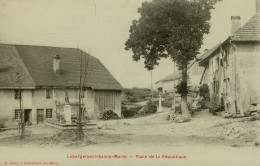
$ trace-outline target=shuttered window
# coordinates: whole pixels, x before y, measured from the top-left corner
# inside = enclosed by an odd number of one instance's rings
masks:
[[[46,109],[46,118],[52,118],[52,109]]]

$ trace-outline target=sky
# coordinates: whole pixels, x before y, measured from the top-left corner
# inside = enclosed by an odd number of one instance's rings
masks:
[[[15,44],[52,46],[63,47],[72,47],[81,49],[100,59],[100,60],[112,74],[125,88],[134,87],[142,87],[149,88],[151,85],[151,73],[144,68],[143,59],[138,62],[132,61],[132,52],[124,50],[124,44],[129,36],[129,28],[133,20],[139,18],[137,10],[145,0],[10,0],[0,0],[0,43]],[[218,2],[212,12],[212,17],[210,22],[211,26],[210,33],[204,36],[204,43],[201,48],[201,52],[206,49],[210,49],[220,42],[225,40],[230,34],[231,25],[230,16],[241,16],[241,21],[242,25],[250,19],[255,13],[255,0],[223,0],[222,2]],[[153,71],[153,83],[170,74],[173,72],[173,63],[168,59],[162,59],[159,64]]]

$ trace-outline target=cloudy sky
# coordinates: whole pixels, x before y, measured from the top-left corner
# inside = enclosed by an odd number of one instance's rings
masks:
[[[94,56],[100,59],[103,63],[119,82],[125,87],[150,87],[150,73],[144,67],[143,61],[137,62],[132,61],[131,51],[124,51],[124,44],[129,35],[129,29],[132,20],[138,18],[137,9],[146,0],[0,0],[0,43],[39,45],[69,47],[78,47],[90,53]],[[200,51],[212,47],[218,43],[226,39],[230,34],[230,17],[239,15],[241,18],[242,25],[252,17],[255,13],[255,0],[224,0],[217,4],[212,12],[211,27],[210,34],[205,36],[204,43]],[[173,63],[167,59],[163,59],[153,72],[153,81],[155,82],[173,72]]]

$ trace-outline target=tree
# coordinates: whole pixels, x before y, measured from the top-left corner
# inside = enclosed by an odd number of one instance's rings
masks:
[[[126,51],[131,49],[133,53],[132,57],[134,61],[139,61],[142,57],[144,60],[145,68],[152,71],[156,65],[159,65],[159,60],[162,58],[169,58],[176,63],[177,67],[182,73],[182,77],[180,82],[176,87],[177,91],[181,96],[181,109],[183,117],[190,117],[187,104],[187,95],[189,91],[187,69],[189,62],[195,59],[203,42],[203,35],[209,33],[210,26],[209,21],[211,17],[210,10],[215,8],[213,6],[218,0],[153,0],[150,2],[144,2],[141,8],[138,8],[138,12],[142,16],[137,20],[133,20],[132,24],[129,31],[130,33],[129,39],[125,43],[125,47]]]
[[[126,99],[127,101],[131,101],[131,100],[133,96],[133,92],[129,89],[128,89],[126,90],[125,91]]]
[[[87,78],[88,70],[87,72],[89,61],[89,55],[87,59],[86,60],[86,55],[83,55],[83,52],[81,50],[77,50],[79,51],[79,61],[80,67],[79,84],[79,92],[78,101],[79,109],[78,113],[77,130],[77,139],[80,141],[82,141],[84,136],[83,127],[83,117],[85,116],[84,113],[84,103],[83,98],[84,94],[83,88],[87,87],[86,86]]]
[[[19,136],[21,140],[24,139],[25,134],[25,130],[24,115],[24,111],[22,107],[22,95],[21,84],[21,80],[20,73],[18,72],[16,72],[17,78],[17,82],[19,87],[18,96],[19,102],[19,106],[18,119],[19,117],[18,128]]]

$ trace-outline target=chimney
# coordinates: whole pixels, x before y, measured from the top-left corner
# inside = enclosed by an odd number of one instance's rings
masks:
[[[233,35],[241,26],[241,20],[240,16],[231,16],[231,35]]]
[[[53,69],[56,75],[60,75],[60,57],[58,54],[54,56],[53,59]]]
[[[256,13],[260,13],[260,0],[256,0]]]

